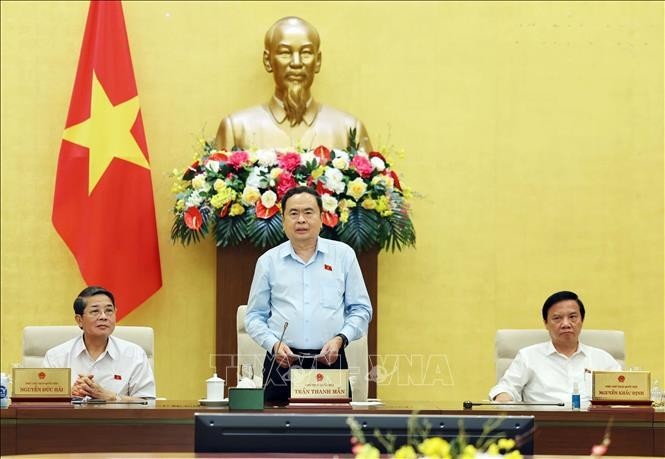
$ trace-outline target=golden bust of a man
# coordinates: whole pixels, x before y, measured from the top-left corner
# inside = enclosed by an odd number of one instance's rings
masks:
[[[321,66],[320,40],[317,30],[310,24],[299,17],[287,17],[279,20],[269,28],[265,36],[265,48],[263,54],[263,63],[266,71],[273,74],[275,83],[274,95],[268,103],[239,111],[228,116],[221,121],[216,140],[218,148],[229,150],[235,146],[239,148],[274,148],[298,146],[312,148],[321,145],[331,148],[347,148],[349,129],[356,129],[356,141],[367,151],[372,151],[368,134],[360,121],[348,114],[317,102],[311,95],[311,86]]]

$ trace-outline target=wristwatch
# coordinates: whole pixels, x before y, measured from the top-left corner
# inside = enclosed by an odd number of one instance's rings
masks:
[[[340,333],[334,336],[336,337],[340,337],[342,340],[342,348],[345,348],[348,344],[349,343],[348,339],[344,334]]]

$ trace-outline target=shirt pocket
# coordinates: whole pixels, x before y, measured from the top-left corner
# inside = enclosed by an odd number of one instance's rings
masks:
[[[344,289],[344,283],[343,279],[337,278],[331,278],[322,283],[320,302],[322,307],[332,309],[336,309],[343,305]]]

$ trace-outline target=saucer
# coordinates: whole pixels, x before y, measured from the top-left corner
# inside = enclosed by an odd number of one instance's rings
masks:
[[[226,398],[222,400],[216,400],[200,399],[199,401],[200,405],[204,406],[215,407],[227,406],[229,402],[228,398]]]

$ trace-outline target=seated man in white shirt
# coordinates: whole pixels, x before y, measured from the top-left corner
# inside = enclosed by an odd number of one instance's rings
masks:
[[[497,402],[520,401],[538,403],[570,403],[574,385],[578,385],[582,403],[589,402],[591,398],[591,389],[590,370],[604,370],[608,371],[621,370],[620,365],[610,354],[603,350],[582,344],[579,339],[585,315],[585,307],[575,292],[561,291],[550,296],[545,302],[542,308],[542,315],[545,326],[550,335],[550,341],[529,346],[521,349],[497,385],[490,390],[489,398]]]
[[[150,363],[144,350],[136,344],[111,336],[115,328],[116,313],[115,302],[112,293],[102,287],[92,286],[84,289],[78,296],[74,302],[75,319],[78,325],[83,331],[82,335],[48,350],[44,358],[43,367],[58,368],[71,368],[72,380],[72,395],[76,397],[87,397],[110,401],[125,401],[147,399],[154,399],[156,395],[155,382]]]

